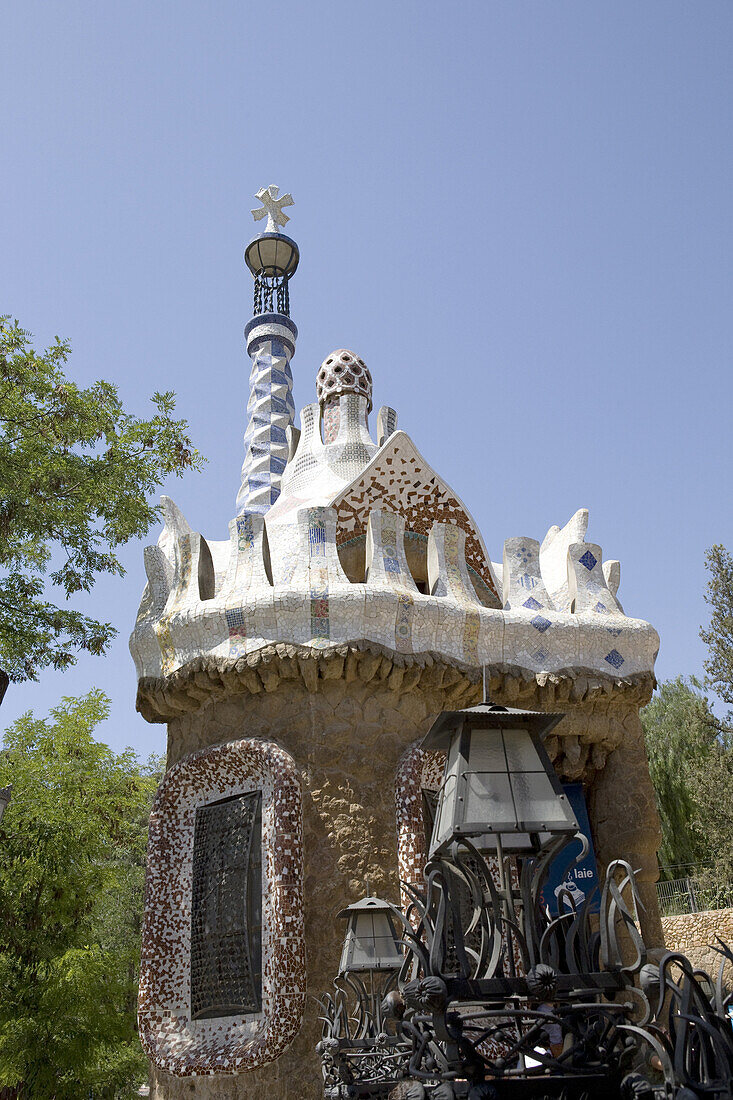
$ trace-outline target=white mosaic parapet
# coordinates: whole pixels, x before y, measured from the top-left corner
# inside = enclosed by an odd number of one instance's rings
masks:
[[[579,509],[562,529],[554,525],[549,529],[540,547],[540,564],[543,581],[555,609],[563,611],[569,608],[567,555],[569,546],[573,543],[584,542],[589,516],[587,509]]]
[[[350,582],[340,563],[338,511],[327,507],[300,507],[293,522],[265,526],[262,516],[254,512],[237,518],[230,527],[229,562],[226,569],[215,570],[207,543],[168,502],[166,524],[158,546],[145,552],[148,579],[131,645],[139,677],[161,679],[199,658],[211,659],[222,669],[271,645],[284,644],[320,651],[345,644],[359,648],[372,643],[403,657],[428,654],[471,669],[484,666],[520,669],[527,675],[596,673],[618,680],[652,672],[659,642],[656,632],[648,623],[625,616],[605,581],[600,546],[569,542],[565,554],[565,604],[573,599],[575,610],[552,607],[537,564],[543,561],[534,539],[506,540],[504,565],[507,605],[503,610],[484,606],[477,598],[465,558],[466,532],[456,525],[434,522],[428,539],[429,595],[420,591],[410,572],[405,547],[405,517],[384,509],[374,509],[368,517],[366,582]]]
[[[603,562],[603,575],[609,590],[613,596],[618,606],[619,610],[623,612],[623,608],[618,599],[618,590],[620,585],[621,569],[620,561],[611,559]]]
[[[446,597],[465,606],[480,606],[468,573],[465,554],[466,540],[466,531],[454,525],[444,524],[435,521],[429,534],[427,555],[428,571],[428,586],[432,596]]]
[[[366,580],[369,587],[387,587],[413,595],[418,591],[408,565],[404,546],[405,526],[405,518],[396,513],[384,510],[372,510],[368,521],[366,547]]]
[[[596,544],[582,542],[571,544],[568,548],[568,593],[571,609],[575,614],[590,613],[608,615],[622,615],[621,611],[613,595],[607,586],[602,566],[602,548]]]
[[[578,667],[579,643],[577,623],[571,616],[555,611],[541,575],[539,541],[528,537],[506,539],[503,554],[503,590],[505,618],[505,635],[504,658],[506,664],[537,673],[544,672],[555,673],[563,669]]]
[[[502,587],[504,610],[512,608],[534,611],[552,607],[552,603],[542,579],[539,556],[540,548],[537,540],[525,537],[507,539],[504,544],[503,559],[503,580]]]
[[[230,521],[229,560],[222,586],[221,597],[224,601],[231,600],[236,602],[241,594],[267,587],[272,582],[269,549],[263,515],[255,512],[247,512]]]
[[[554,674],[571,670],[589,670],[580,657],[581,639],[577,617],[545,608],[541,610],[527,610],[521,608],[504,611],[504,631],[503,664],[516,669],[525,670],[533,674],[546,673]]]
[[[626,616],[617,597],[620,563],[603,561],[601,547],[585,541],[589,513],[582,508],[562,527],[552,526],[541,544],[529,537],[507,539],[500,568],[492,563],[479,528],[464,503],[397,425],[397,412],[383,405],[376,418],[377,444],[370,436],[368,418],[372,405],[372,377],[363,360],[351,350],[337,349],[319,367],[316,402],[302,408],[300,431],[293,424],[289,365],[297,329],[281,315],[262,315],[247,325],[248,349],[254,360],[245,464],[239,516],[230,526],[229,542],[210,543],[191,528],[172,501],[164,500],[165,527],[157,546],[146,551],[147,583],[131,644],[140,677],[165,678],[196,658],[214,661],[223,668],[279,643],[320,651],[345,644],[358,648],[374,644],[405,658],[431,655],[475,669],[485,666],[518,669],[522,675],[559,674],[572,677],[588,671],[619,679],[653,672],[659,639],[650,625]]]
[[[369,515],[366,543],[366,585],[369,594],[365,601],[365,634],[372,630],[379,631],[382,621],[390,621],[391,614],[395,614],[394,637],[394,646],[397,652],[409,652],[415,643],[413,632],[415,616],[415,601],[418,591],[408,565],[405,550],[405,520],[401,515],[385,510],[375,510]],[[390,596],[380,593],[380,589],[389,590]],[[397,597],[396,613],[394,607],[394,593]]]

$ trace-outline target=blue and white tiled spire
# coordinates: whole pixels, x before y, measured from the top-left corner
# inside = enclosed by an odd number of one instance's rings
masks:
[[[252,212],[256,220],[267,215],[267,231],[254,239],[247,248],[245,258],[255,280],[254,307],[255,315],[245,328],[248,354],[252,361],[249,386],[248,423],[244,438],[245,453],[237,502],[237,513],[250,512],[266,513],[280,494],[281,480],[288,458],[287,428],[293,424],[294,408],[290,362],[295,350],[297,329],[289,316],[289,280],[297,267],[299,257],[297,244],[278,230],[289,220],[282,210],[282,206],[293,204],[290,194],[278,198],[278,188],[273,185],[257,193],[264,207]]]
[[[248,354],[252,360],[249,391],[247,428],[244,437],[245,456],[241,474],[241,485],[237,499],[237,514],[247,511],[266,513],[279,496],[282,476],[288,457],[287,427],[293,424],[294,414],[290,360],[294,352],[297,328],[287,317],[275,314],[267,314],[253,319],[245,330]]]

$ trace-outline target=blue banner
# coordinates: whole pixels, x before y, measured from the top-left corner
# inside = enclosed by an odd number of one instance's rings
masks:
[[[589,844],[589,851],[581,862],[568,870],[568,865],[582,850],[581,842],[574,840],[568,844],[550,866],[549,874],[542,892],[542,900],[553,916],[558,915],[558,896],[565,887],[579,910],[595,888],[595,893],[590,905],[590,912],[600,912],[599,879],[597,866],[583,788],[581,783],[563,784],[563,789],[566,794],[578,822],[580,831],[586,836]],[[568,911],[568,903],[565,899],[564,911]]]

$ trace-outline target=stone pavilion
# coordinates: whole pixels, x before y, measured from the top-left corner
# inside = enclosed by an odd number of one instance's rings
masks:
[[[251,364],[245,454],[237,510],[225,539],[212,540],[194,529],[171,500],[163,498],[165,524],[156,546],[145,549],[146,585],[130,644],[138,675],[137,708],[147,720],[168,726],[167,768],[151,817],[139,1008],[140,1036],[152,1063],[151,1097],[170,1100],[192,1096],[236,1100],[321,1097],[317,994],[329,988],[338,968],[343,930],[334,915],[366,891],[399,903],[401,882],[419,882],[427,854],[422,792],[438,790],[444,765],[440,754],[421,750],[419,744],[440,711],[472,705],[482,698],[484,674],[492,702],[565,714],[545,744],[560,779],[583,783],[598,863],[622,856],[641,872],[646,943],[662,943],[654,890],[658,825],[638,712],[651,696],[659,639],[650,624],[625,614],[618,597],[620,566],[586,538],[588,513],[583,509],[543,537],[508,537],[499,562],[493,561],[468,507],[403,430],[392,407],[373,411],[371,370],[353,350],[335,349],[315,372],[316,401],[302,409],[296,427],[291,368],[298,332],[289,315],[289,283],[298,263],[298,245],[282,232],[290,199],[271,186],[258,193],[267,227],[245,254],[255,281],[255,314],[244,331]]]

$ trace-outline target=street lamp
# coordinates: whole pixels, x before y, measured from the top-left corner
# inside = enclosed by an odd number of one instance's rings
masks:
[[[279,233],[263,233],[254,238],[247,247],[245,254],[245,262],[254,276],[261,274],[269,278],[289,278],[294,274],[299,262],[299,253],[297,244],[291,238]]]
[[[400,969],[404,957],[400,947],[402,933],[396,926],[392,906],[376,897],[367,897],[343,909],[337,916],[349,919],[342,951],[339,973],[390,971]]]
[[[454,842],[469,838],[478,850],[494,849],[516,853],[541,851],[556,834],[574,834],[580,828],[541,741],[563,716],[506,708],[485,702],[466,710],[442,712],[421,744],[423,749],[446,751],[447,757],[429,852],[430,859],[446,852]]]
[[[365,898],[338,914],[349,921],[334,992],[322,999],[323,1038],[319,1044],[327,1100],[383,1098],[398,1094],[433,1100],[523,1097],[667,1100],[671,1096],[730,1098],[733,1058],[727,1009],[733,998],[678,953],[668,952],[649,979],[645,948],[636,917],[638,890],[631,865],[620,859],[608,864],[598,915],[586,903],[553,916],[541,897],[551,865],[579,827],[541,741],[562,717],[484,704],[439,716],[421,747],[446,752],[447,757],[423,887],[407,885],[411,904],[404,915],[378,898]],[[656,1086],[628,1068],[654,1051],[666,1080]],[[719,938],[717,951],[732,963],[733,952]],[[568,855],[568,869],[581,857]],[[398,942],[402,924],[404,959]]]
[[[355,1082],[372,1079],[376,1075],[391,1090],[392,1085],[407,1074],[411,1043],[386,1022],[390,1013],[402,999],[396,987],[404,956],[401,946],[401,919],[394,907],[379,898],[368,896],[342,910],[337,916],[347,919],[347,928],[342,950],[339,972],[332,993],[325,993],[321,1001],[324,1032],[317,1049],[321,1055],[326,1097],[333,1098],[371,1096],[371,1088],[363,1093]],[[381,1086],[375,1095],[383,1095]]]
[[[0,820],[2,820],[3,815],[11,799],[12,785],[10,785],[4,788],[0,788]]]

